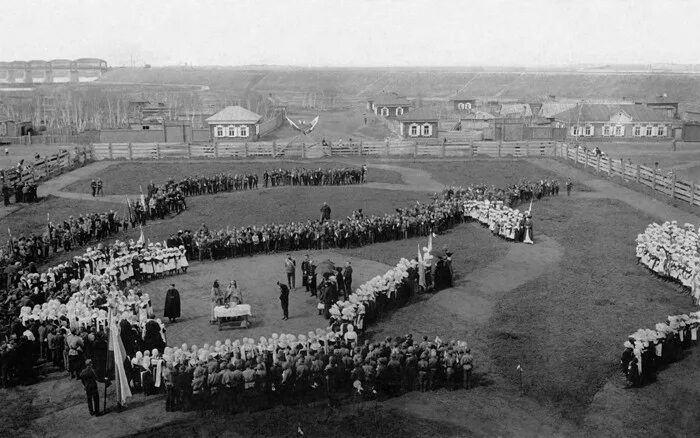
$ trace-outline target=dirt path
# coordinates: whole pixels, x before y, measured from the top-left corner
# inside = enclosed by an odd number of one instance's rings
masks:
[[[530,159],[529,162],[544,169],[556,172],[564,178],[571,178],[574,183],[582,183],[594,190],[593,192],[574,192],[575,197],[602,198],[615,199],[626,203],[635,209],[642,211],[663,221],[670,220],[676,220],[680,223],[691,223],[696,224],[700,223],[700,217],[677,208],[639,192],[632,190],[568,165],[552,159]]]

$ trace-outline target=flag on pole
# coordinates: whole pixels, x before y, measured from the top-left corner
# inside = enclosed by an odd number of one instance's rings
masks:
[[[140,236],[137,242],[139,244],[144,244],[145,242],[145,237],[143,231],[142,226],[139,226],[140,230]]]
[[[127,196],[126,198],[125,196],[126,200],[127,206],[129,218],[129,221],[131,221],[133,216],[132,215],[132,211],[130,203],[130,201]]]
[[[126,356],[125,348],[119,335],[118,327],[115,322],[116,320],[111,318],[111,311],[110,314],[110,350],[112,350],[114,355],[115,373],[116,384],[115,387],[118,402],[125,405],[127,398],[132,396],[124,367],[124,360]]]
[[[146,211],[148,210],[144,195],[142,189],[141,185],[139,186],[140,194],[140,201],[145,212]]]
[[[432,250],[432,242],[433,234],[432,232],[429,236],[428,245],[427,247],[428,251],[426,252],[430,253]]]
[[[533,203],[532,197],[530,203],[527,213],[530,214],[531,214],[532,206],[532,201]]]
[[[418,266],[419,282],[419,286],[420,286],[425,289],[427,287],[426,285],[425,268],[422,255],[421,254],[420,246],[419,244],[417,248],[418,250]]]

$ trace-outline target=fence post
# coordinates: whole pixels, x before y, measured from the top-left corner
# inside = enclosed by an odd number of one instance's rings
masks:
[[[388,139],[386,140],[385,141],[385,155],[388,157],[390,154],[390,144]]]
[[[502,148],[501,142],[499,142],[498,147],[498,158],[501,158],[501,146]]]
[[[190,159],[192,158],[192,153],[191,144],[189,143],[187,143],[187,158]]]
[[[443,142],[442,145],[441,152],[441,156],[442,158],[446,157],[446,142]]]
[[[363,145],[363,141],[361,139],[358,146],[358,156],[361,156],[362,154]]]
[[[656,182],[658,166],[658,163],[655,163],[654,172],[653,171],[652,189],[654,191],[656,191]]]
[[[214,145],[214,152],[215,158],[219,159],[219,155],[218,142],[215,142]]]
[[[418,155],[418,143],[416,140],[414,148],[414,157],[415,159]]]
[[[471,153],[471,158],[475,158],[474,157],[476,153],[475,148],[475,144],[473,141],[470,143]]]
[[[28,145],[31,145],[32,143],[31,136],[31,132],[28,132],[27,141]]]
[[[690,184],[690,193],[689,204],[692,206],[694,204],[695,186],[695,185],[694,181],[691,181]]]
[[[596,175],[598,175],[600,171],[600,167],[601,157],[600,155],[597,155],[596,170]]]
[[[159,143],[156,143],[156,157],[159,161],[161,157],[160,145]]]
[[[676,189],[676,177],[675,170],[672,175],[672,179],[671,184],[672,182],[671,189],[671,199],[675,199]]]
[[[272,146],[272,154],[273,158],[276,157],[277,153],[276,155],[276,143],[273,139]]]
[[[301,154],[302,152],[302,159],[306,159],[306,147],[305,143],[302,143]]]
[[[108,146],[109,159],[112,160],[113,158],[113,152],[112,143],[109,143]]]
[[[133,160],[133,145],[130,141],[128,144],[128,146],[129,160]]]
[[[244,144],[244,157],[247,158],[248,156],[248,144],[246,141]]]
[[[621,161],[621,165],[622,177],[623,181],[626,181],[626,169],[625,165],[624,160],[622,157],[620,160]]]
[[[529,157],[530,155],[530,144],[528,141],[526,144],[526,156]],[[555,156],[556,154],[556,146],[555,148]]]
[[[636,182],[639,183],[640,183],[640,166],[638,163],[636,166]]]

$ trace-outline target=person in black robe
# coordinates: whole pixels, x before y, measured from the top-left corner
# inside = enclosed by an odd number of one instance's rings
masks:
[[[171,284],[171,287],[167,290],[166,295],[164,309],[164,316],[169,318],[170,322],[174,322],[181,314],[181,306],[179,292],[176,288],[174,284]]]

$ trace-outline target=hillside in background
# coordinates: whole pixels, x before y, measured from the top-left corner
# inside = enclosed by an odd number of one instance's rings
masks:
[[[395,91],[410,97],[435,97],[446,98],[459,91],[475,96],[493,96],[505,98],[523,98],[554,94],[558,98],[623,99],[647,99],[664,94],[682,101],[700,101],[700,75],[673,73],[623,73],[615,71],[552,71],[480,72],[473,69],[454,69],[332,68],[274,68],[256,67],[249,69],[241,68],[189,67],[147,68],[118,68],[107,72],[99,81],[106,82],[206,85],[212,89],[239,92],[254,90],[260,93],[270,93],[293,100],[302,99],[311,92],[327,98],[336,98],[344,101],[361,100],[370,95],[383,91]]]

